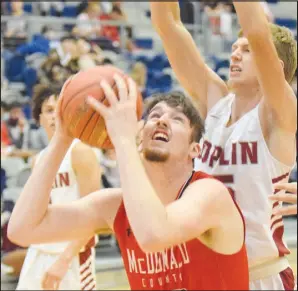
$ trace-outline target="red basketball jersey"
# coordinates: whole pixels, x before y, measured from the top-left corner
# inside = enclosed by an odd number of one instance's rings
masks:
[[[114,227],[115,232],[122,255],[130,286],[132,290],[249,290],[248,267],[246,249],[244,244],[238,253],[231,255],[225,255],[217,253],[206,246],[197,239],[192,240],[159,252],[153,253],[146,253],[142,251],[131,229],[123,203],[122,203],[115,218]],[[194,172],[178,193],[177,200],[181,197],[185,188],[191,183],[197,180],[212,177],[202,172]]]

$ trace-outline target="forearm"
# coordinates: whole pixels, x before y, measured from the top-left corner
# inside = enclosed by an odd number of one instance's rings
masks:
[[[121,186],[123,191],[123,199],[126,211],[127,212],[132,229],[136,238],[141,245],[151,240],[154,240],[161,233],[167,229],[166,225],[167,221],[167,215],[165,207],[160,200],[155,191],[146,173],[138,152],[136,146],[127,146],[123,145],[118,147],[119,151],[116,150],[121,182]]]
[[[254,35],[258,35],[261,33],[267,33],[268,36],[270,36],[269,29],[269,24],[267,19],[263,8],[259,2],[238,2],[234,1],[234,6],[236,10],[239,22],[244,34],[248,39]],[[252,16],[253,14],[253,20]]]
[[[181,20],[180,15],[180,10],[178,1],[168,2],[152,2],[154,1],[150,2],[151,12],[151,16],[152,22],[156,29],[160,32],[164,29],[171,28],[171,24],[182,21]]]
[[[86,238],[70,242],[66,249],[64,251],[59,257],[59,260],[61,260],[67,263],[68,264],[70,264],[73,258],[78,255],[81,249],[89,242],[90,238],[91,237],[88,237]]]
[[[25,235],[30,237],[30,232],[34,230],[37,225],[41,222],[47,211],[52,186],[55,176],[64,157],[71,143],[59,143],[57,139],[54,138],[43,156],[35,167],[22,192],[14,208],[9,225],[9,232],[20,236]]]

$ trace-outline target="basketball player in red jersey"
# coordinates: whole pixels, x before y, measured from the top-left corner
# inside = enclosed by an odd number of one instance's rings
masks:
[[[247,232],[246,241],[250,272],[250,290],[294,290],[294,277],[286,256],[290,252],[283,240],[284,229],[282,216],[273,210],[279,206],[279,202],[269,200],[270,194],[280,192],[272,186],[278,182],[284,183],[288,181],[289,174],[295,163],[296,152],[297,108],[297,99],[290,85],[297,67],[297,44],[292,34],[287,28],[268,23],[262,7],[258,1],[254,2],[239,1],[234,4],[242,30],[233,46],[230,61],[229,91],[227,85],[206,65],[193,40],[181,21],[178,2],[151,2],[152,21],[161,38],[172,67],[181,84],[192,97],[205,121],[206,129],[201,146],[201,154],[195,163],[195,168],[217,177],[234,190],[235,198],[245,218]]]
[[[12,240],[24,244],[66,240],[89,236],[95,232],[109,229],[114,230],[119,243],[130,285],[133,290],[172,290],[176,289],[205,290],[248,290],[248,269],[247,258],[244,242],[244,224],[242,216],[226,187],[219,181],[201,172],[193,172],[193,159],[199,152],[198,142],[203,132],[203,125],[197,112],[189,99],[179,94],[162,95],[150,106],[149,113],[143,130],[142,155],[139,154],[136,142],[138,127],[136,112],[136,104],[137,92],[135,83],[129,79],[129,91],[121,77],[115,77],[118,89],[120,100],[118,101],[111,88],[104,80],[101,85],[111,105],[109,109],[91,98],[87,101],[104,116],[109,135],[115,147],[121,180],[122,189],[107,189],[96,192],[70,205],[50,205],[46,204],[55,172],[73,140],[66,133],[58,119],[57,130],[46,153],[41,159],[20,196],[11,218],[8,232]],[[35,195],[31,194],[35,188]]]

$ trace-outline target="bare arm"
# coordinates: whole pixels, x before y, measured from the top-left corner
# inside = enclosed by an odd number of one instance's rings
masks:
[[[243,30],[244,34],[247,38],[256,64],[258,79],[260,83],[264,97],[264,101],[261,106],[261,118],[267,123],[272,124],[275,128],[279,128],[283,131],[295,134],[297,127],[297,123],[293,121],[297,119],[297,100],[293,91],[287,81],[286,81],[282,65],[274,45],[269,26],[264,10],[260,3],[256,2],[234,2],[240,24]],[[250,15],[254,15],[253,22]]]
[[[101,189],[101,170],[94,151],[92,148],[78,141],[72,149],[71,155],[72,167],[75,172],[78,184],[80,196],[84,197],[91,193]],[[47,271],[44,276],[43,281],[43,289],[48,290],[59,287],[60,283],[66,274],[73,259],[86,245],[90,239],[90,237],[86,237],[78,240],[71,241],[65,249]]]
[[[109,226],[106,221],[106,217],[108,217],[118,209],[117,204],[119,199],[119,190],[115,189],[101,191],[93,193],[83,198],[68,205],[49,205],[49,200],[52,184],[61,163],[71,143],[71,141],[54,136],[48,148],[35,167],[22,192],[14,208],[9,224],[8,231],[8,235],[11,240],[19,244],[26,246],[34,243],[38,243],[62,241],[72,240],[82,238],[91,237],[96,230],[107,229]]]
[[[198,106],[198,107],[203,118],[205,118],[208,111],[217,101],[228,93],[227,87],[222,79],[207,66],[199,52],[193,39],[181,21],[180,14],[179,5],[177,1],[172,2],[151,2],[151,16],[153,25],[160,36],[162,40],[164,48],[174,71],[181,84],[192,97]]]

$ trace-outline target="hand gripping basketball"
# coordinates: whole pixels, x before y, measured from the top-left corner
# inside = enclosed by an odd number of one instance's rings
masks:
[[[110,138],[115,147],[122,144],[124,142],[131,142],[136,144],[136,138],[138,131],[138,123],[136,107],[138,94],[136,84],[129,77],[127,86],[124,80],[116,73],[114,77],[118,91],[119,100],[111,86],[103,79],[100,84],[110,105],[109,107],[98,101],[90,95],[87,99],[87,103],[104,118],[107,130]]]

